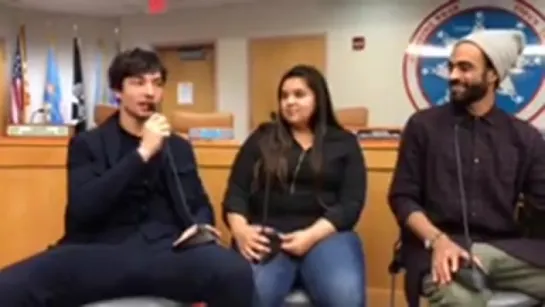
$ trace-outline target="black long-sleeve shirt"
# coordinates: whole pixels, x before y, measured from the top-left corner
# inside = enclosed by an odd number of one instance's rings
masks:
[[[328,220],[340,231],[352,229],[358,220],[364,204],[366,193],[366,169],[363,156],[357,138],[347,131],[331,128],[326,133],[322,150],[322,171],[320,189],[316,191],[316,184],[315,175],[310,163],[310,150],[305,151],[293,139],[291,149],[288,154],[287,186],[271,180],[271,187],[269,199],[268,218],[263,222],[263,206],[265,202],[265,185],[261,179],[257,189],[252,190],[253,172],[256,162],[262,158],[257,144],[271,126],[265,124],[250,135],[242,146],[235,159],[223,203],[224,215],[228,213],[238,213],[246,217],[250,223],[265,224],[282,232],[288,232],[308,227],[318,219],[322,217]]]
[[[405,228],[406,219],[411,213],[419,211],[425,213],[435,226],[453,237],[459,243],[464,244],[460,185],[457,175],[455,144],[455,127],[458,126],[458,140],[460,152],[463,183],[467,200],[469,226],[472,240],[488,242],[516,257],[538,266],[545,266],[545,240],[525,239],[515,218],[518,196],[522,193],[530,206],[541,212],[545,211],[545,142],[539,132],[529,124],[507,114],[496,107],[480,118],[472,117],[464,110],[451,104],[418,112],[410,118],[404,130],[400,146],[398,159],[389,195],[389,204],[400,225]],[[414,261],[413,265],[429,265],[429,254],[423,251],[423,244],[408,229],[404,229],[404,243],[414,254],[407,256]]]

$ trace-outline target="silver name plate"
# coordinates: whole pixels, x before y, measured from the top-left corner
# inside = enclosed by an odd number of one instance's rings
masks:
[[[59,126],[51,125],[28,124],[26,125],[8,125],[6,133],[7,133],[7,136],[14,137],[70,137],[70,127],[66,126],[58,125]]]

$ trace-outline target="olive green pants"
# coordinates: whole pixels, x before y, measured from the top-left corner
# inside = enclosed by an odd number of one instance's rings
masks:
[[[472,253],[480,259],[489,278],[493,286],[492,291],[499,290],[518,292],[524,293],[538,299],[545,300],[545,269],[534,267],[517,259],[510,256],[504,252],[488,244],[483,243],[473,244]],[[485,307],[492,294],[489,290],[484,293],[474,292],[455,282],[442,286],[438,285],[432,281],[431,276],[426,276],[423,282],[423,291],[428,300],[430,307]]]

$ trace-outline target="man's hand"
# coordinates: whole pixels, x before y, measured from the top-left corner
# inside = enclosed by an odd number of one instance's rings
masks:
[[[144,124],[141,142],[138,151],[144,160],[147,161],[157,153],[161,148],[165,138],[169,136],[171,132],[171,127],[168,121],[164,115],[158,113],[154,113]]]
[[[297,256],[302,256],[308,252],[314,245],[316,243],[316,239],[312,232],[308,230],[300,230],[291,233],[280,235],[282,241],[281,248],[288,253]]]
[[[431,270],[433,281],[440,285],[444,285],[450,283],[452,279],[452,274],[456,273],[459,269],[460,259],[466,260],[470,260],[470,256],[469,252],[465,250],[455,243],[447,236],[444,235],[437,239],[433,246],[432,263]],[[473,259],[478,266],[482,267],[481,262],[476,258]]]
[[[173,246],[177,246],[191,237],[197,232],[197,227],[199,226],[195,224],[185,230],[173,244]],[[221,232],[214,227],[210,225],[205,225],[206,229],[210,230],[215,236],[219,238],[221,236]]]

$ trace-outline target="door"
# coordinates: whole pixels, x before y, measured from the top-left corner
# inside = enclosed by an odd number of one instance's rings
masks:
[[[306,64],[315,66],[325,74],[326,58],[326,41],[324,35],[314,35],[312,36],[297,36],[251,39],[249,42],[249,59],[250,73],[249,77],[250,115],[250,126],[254,130],[259,124],[270,120],[272,113],[277,111],[277,90],[278,84],[283,74],[292,67],[298,64]]]
[[[158,54],[168,71],[168,78],[165,88],[162,110],[164,114],[170,117],[175,110],[184,110],[194,112],[216,112],[215,54],[214,45],[193,45],[189,46],[157,48]]]
[[[6,126],[8,122],[9,110],[10,103],[8,95],[8,90],[11,84],[7,79],[7,74],[4,72],[7,72],[7,62],[6,45],[4,40],[0,38],[0,99],[1,104],[0,109],[0,130],[1,128],[0,136],[4,136],[6,132]]]

